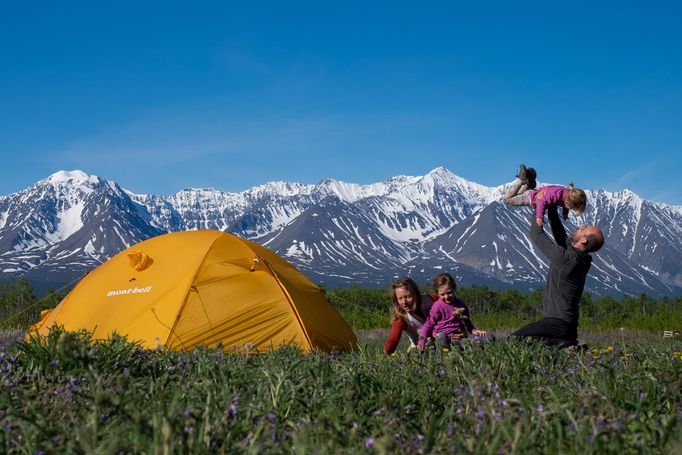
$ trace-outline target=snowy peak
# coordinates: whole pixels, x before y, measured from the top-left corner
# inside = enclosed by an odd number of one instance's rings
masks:
[[[103,184],[103,180],[94,175],[89,175],[79,170],[67,171],[61,170],[38,182],[37,185],[50,185],[57,189],[58,188],[73,187],[80,187],[91,188],[94,186]]]
[[[364,185],[349,183],[332,179],[324,179],[314,187],[313,193],[322,198],[331,196],[336,197],[342,201],[351,203],[374,197],[380,198],[384,197],[397,199],[409,205],[432,203],[443,192],[456,191],[476,200],[480,204],[486,204],[499,198],[500,188],[493,188],[471,182],[456,175],[443,167],[438,167],[423,176],[408,176],[404,175],[392,177],[382,182]]]
[[[424,180],[430,180],[443,187],[465,187],[474,185],[473,182],[470,182],[463,178],[458,176],[447,169],[443,167],[437,167],[421,178]]]
[[[363,185],[345,182],[333,179],[323,179],[314,187],[313,192],[316,196],[322,199],[326,197],[335,197],[344,202],[355,202],[368,197],[377,196],[385,196],[390,189],[385,183],[378,183],[367,185]]]
[[[280,181],[266,182],[265,184],[256,186],[244,192],[249,194],[250,197],[255,198],[260,198],[272,195],[278,195],[281,197],[290,197],[302,194],[310,194],[314,185],[305,185],[305,184]]]

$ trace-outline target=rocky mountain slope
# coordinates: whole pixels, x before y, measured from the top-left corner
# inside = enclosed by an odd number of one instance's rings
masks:
[[[110,181],[78,171],[60,171],[22,191],[0,198],[0,276],[6,278],[25,276],[38,286],[57,288],[75,279],[120,250],[152,236],[171,231],[199,229],[218,229],[247,237],[278,252],[319,283],[331,286],[355,284],[384,287],[395,277],[409,274],[422,282],[439,271],[452,271],[463,283],[529,289],[542,286],[547,266],[544,258],[532,245],[528,236],[530,210],[499,203],[504,187],[487,187],[461,178],[441,167],[423,176],[397,176],[380,183],[361,185],[326,179],[314,185],[273,181],[235,194],[211,189],[186,189],[169,196],[133,194]],[[587,288],[594,293],[672,295],[682,294],[682,208],[642,199],[628,190],[616,193],[588,190],[589,208],[582,217],[568,219],[567,230],[584,223],[600,225],[607,237],[606,247],[596,255]]]

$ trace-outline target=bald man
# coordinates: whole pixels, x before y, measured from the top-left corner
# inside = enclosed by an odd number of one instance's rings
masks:
[[[550,261],[550,265],[543,297],[543,319],[525,326],[514,332],[511,336],[541,341],[548,345],[562,348],[577,345],[577,331],[579,315],[579,305],[586,279],[592,260],[590,253],[598,251],[604,244],[603,232],[597,226],[582,226],[568,238],[564,227],[559,217],[556,206],[547,212],[555,242],[551,240],[542,227],[537,225],[534,213],[530,225],[530,236],[533,242]]]

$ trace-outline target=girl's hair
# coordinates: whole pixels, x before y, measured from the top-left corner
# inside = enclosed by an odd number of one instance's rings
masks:
[[[439,286],[447,285],[451,287],[454,293],[457,287],[455,279],[448,273],[442,273],[435,276],[432,280],[432,285],[433,289],[437,294]]]
[[[395,291],[399,288],[402,288],[408,291],[414,298],[414,307],[413,311],[421,312],[422,300],[420,291],[418,285],[410,278],[405,277],[396,281],[391,285],[391,298],[392,302],[391,311],[391,321],[397,320],[405,316],[405,312],[398,303]]]
[[[569,184],[566,194],[566,199],[565,199],[567,207],[572,210],[579,215],[583,213],[586,207],[587,201],[586,193],[582,189],[576,188],[571,184]]]

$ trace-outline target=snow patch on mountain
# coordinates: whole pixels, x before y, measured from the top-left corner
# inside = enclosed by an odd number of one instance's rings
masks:
[[[50,233],[48,240],[52,243],[56,243],[69,237],[83,227],[81,216],[85,205],[83,201],[78,201],[68,208],[57,213],[58,223],[54,232]]]

